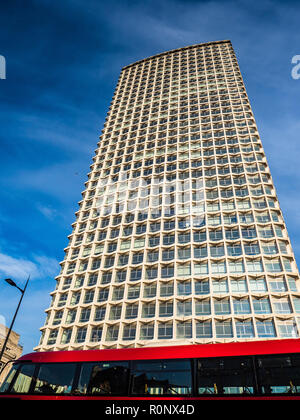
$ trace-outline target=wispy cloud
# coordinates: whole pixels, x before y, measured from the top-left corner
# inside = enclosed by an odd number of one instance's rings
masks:
[[[2,276],[7,276],[12,278],[18,280],[25,282],[29,275],[32,280],[40,279],[42,278],[56,276],[59,270],[59,266],[58,262],[54,259],[46,256],[40,255],[34,255],[31,259],[21,258],[12,257],[12,256],[0,253],[0,272]]]
[[[38,204],[37,207],[37,208],[44,216],[50,220],[54,220],[56,217],[58,213],[56,209],[52,208],[51,206],[47,206],[42,204]]]

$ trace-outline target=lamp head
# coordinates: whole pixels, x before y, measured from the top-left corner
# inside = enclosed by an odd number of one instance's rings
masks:
[[[13,280],[8,278],[9,279],[5,279],[6,282],[10,285],[14,287],[18,287],[17,286]]]

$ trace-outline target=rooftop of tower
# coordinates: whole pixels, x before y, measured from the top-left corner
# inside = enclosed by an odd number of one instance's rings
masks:
[[[178,51],[188,50],[189,49],[197,47],[202,47],[211,45],[227,43],[231,44],[231,40],[223,40],[219,41],[213,41],[205,43],[200,43],[174,49],[157,54],[132,63],[128,65],[123,67],[122,70],[124,70],[132,66],[136,65],[140,63],[145,62],[154,58],[169,54],[170,53],[174,53]]]

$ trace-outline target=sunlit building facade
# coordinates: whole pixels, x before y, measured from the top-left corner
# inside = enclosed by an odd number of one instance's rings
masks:
[[[299,274],[271,175],[235,54],[230,41],[220,41],[180,48],[139,61],[122,69],[82,196],[67,246],[50,307],[46,311],[47,317],[37,351],[133,347],[222,342],[298,337],[300,332],[300,297]]]
[[[19,358],[22,355],[23,349],[19,342],[20,336],[19,334],[12,330],[10,333],[9,339],[5,348],[5,351],[1,360],[0,361],[0,386],[11,368],[11,364],[9,362]],[[2,349],[4,343],[9,330],[4,324],[0,324],[0,348]]]

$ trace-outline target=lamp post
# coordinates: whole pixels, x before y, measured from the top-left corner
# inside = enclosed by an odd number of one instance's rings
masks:
[[[30,276],[29,276],[26,282],[24,289],[22,289],[19,287],[17,285],[12,279],[5,279],[6,282],[10,285],[17,288],[21,293],[21,297],[20,299],[16,310],[12,321],[10,327],[3,345],[1,350],[0,357],[0,370],[1,372],[2,362],[2,358],[8,342],[10,334],[12,330],[16,317],[22,301],[24,295],[30,278]]]

